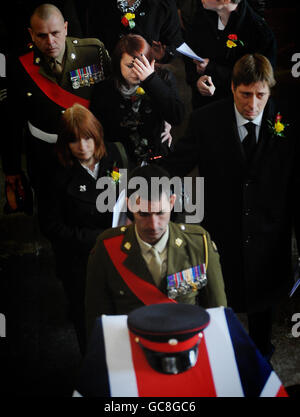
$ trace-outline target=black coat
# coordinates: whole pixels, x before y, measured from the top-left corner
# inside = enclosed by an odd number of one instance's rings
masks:
[[[96,241],[97,236],[112,225],[112,212],[101,213],[97,211],[96,201],[101,191],[96,188],[96,180],[75,160],[73,166],[65,168],[58,163],[52,172],[52,181],[45,186],[43,190],[38,193],[38,212],[41,230],[51,242],[55,258],[57,277],[61,280],[69,302],[70,313],[75,327],[81,351],[84,352],[85,344],[85,320],[84,303],[86,280],[86,267],[89,253]],[[106,144],[107,155],[100,160],[98,179],[109,175],[114,166],[122,168],[122,159],[115,144]],[[117,185],[113,183],[113,189],[116,189],[116,198],[118,197]]]
[[[201,96],[196,86],[197,81],[201,75],[196,72],[196,66],[190,58],[185,58],[187,82],[191,85],[193,94],[193,106],[198,107],[202,105],[211,103],[213,101],[230,95],[230,86],[232,69],[236,61],[245,54],[258,52],[264,55],[269,59],[273,66],[275,66],[276,54],[277,49],[274,35],[262,17],[255,13],[246,0],[242,0],[235,12],[231,13],[228,23],[223,31],[218,31],[217,27],[218,19],[218,15],[216,12],[204,9],[201,2],[198,2],[198,9],[191,28],[187,30],[186,37],[186,42],[196,54],[203,58],[209,58],[210,61],[205,70],[205,74],[211,76],[213,82],[216,87],[216,91],[212,97],[207,97]],[[230,48],[226,46],[229,34],[235,34],[245,44]]]
[[[160,77],[156,71],[148,77],[145,81],[140,84],[146,93],[143,97],[138,113],[137,130],[139,138],[146,138],[148,143],[154,154],[159,155],[166,155],[168,151],[167,143],[161,144],[161,134],[164,129],[164,120],[173,125],[177,125],[182,121],[184,114],[184,106],[178,94],[174,75],[169,71],[163,70]],[[136,160],[136,147],[130,137],[133,132],[132,126],[128,122],[132,114],[132,104],[130,99],[124,99],[117,88],[114,80],[106,80],[95,86],[91,100],[90,109],[103,125],[104,131],[104,136],[106,141],[119,141],[123,143],[128,153],[129,158],[134,161]]]
[[[153,40],[158,41],[167,46],[167,58],[175,54],[175,48],[179,46],[183,41],[181,31],[176,5],[174,0],[142,0],[141,4],[135,12],[135,27],[130,29],[121,23],[122,14],[117,7],[117,0],[107,0],[103,1],[91,1],[88,11],[87,36],[91,37],[95,37],[101,40],[110,53],[112,53],[120,37],[129,33],[134,33],[143,36],[151,46]]]
[[[287,295],[291,287],[291,233],[293,223],[296,228],[296,234],[299,239],[299,202],[300,176],[298,167],[300,154],[297,139],[292,130],[292,123],[286,129],[286,137],[272,136],[267,120],[274,121],[276,112],[270,100],[265,109],[256,153],[252,164],[248,168],[238,132],[232,99],[225,99],[193,111],[187,137],[178,143],[178,147],[170,157],[168,168],[173,174],[186,175],[197,163],[200,176],[204,178],[204,218],[202,225],[209,231],[219,250],[228,304],[238,311],[260,311],[275,303],[280,296]],[[283,123],[289,119],[283,113]]]
[[[74,165],[66,168],[57,163],[52,176],[52,180],[47,186],[45,192],[41,193],[39,205],[39,214],[41,229],[44,234],[51,242],[56,252],[58,257],[65,261],[69,258],[77,259],[79,257],[86,259],[99,234],[106,229],[111,227],[112,223],[112,213],[99,213],[96,207],[96,199],[100,192],[96,187],[96,180],[75,160]],[[107,143],[107,156],[101,158],[98,178],[105,177],[111,172],[114,165],[122,169],[122,159],[115,145]]]

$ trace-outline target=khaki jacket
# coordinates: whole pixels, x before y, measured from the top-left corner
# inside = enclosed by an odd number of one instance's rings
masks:
[[[100,235],[94,248],[90,254],[87,271],[86,304],[87,328],[89,333],[92,329],[95,319],[102,314],[127,314],[134,309],[144,305],[128,287],[116,269],[106,250],[103,241],[124,234],[120,250],[126,253],[127,257],[124,262],[125,266],[139,277],[149,283],[155,285],[153,278],[141,254],[140,248],[136,238],[133,224],[117,228],[109,229]],[[223,280],[217,249],[206,231],[201,226],[186,224],[178,224],[170,222],[169,227],[168,255],[167,266],[167,275],[172,274],[203,263],[207,263],[207,285],[199,291],[192,292],[184,296],[178,296],[175,301],[191,304],[198,303],[205,308],[221,306],[227,306]],[[163,278],[160,290],[167,294],[167,280]],[[207,250],[205,249],[204,236],[207,242]]]

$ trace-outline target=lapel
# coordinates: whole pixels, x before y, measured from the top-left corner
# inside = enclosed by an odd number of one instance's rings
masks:
[[[169,236],[168,247],[167,270],[167,275],[169,275],[183,270],[191,266],[189,257],[188,252],[186,249],[186,242],[183,233],[178,232],[174,226],[173,222],[169,222]]]
[[[34,61],[34,65],[39,65],[39,74],[40,74],[44,77],[55,83],[57,83],[57,82],[56,78],[51,70],[49,65],[46,59],[40,51],[36,48],[34,48],[34,58],[33,56]]]
[[[135,235],[134,223],[128,226],[124,235],[124,238],[122,242],[121,249],[127,256],[123,264],[131,271],[142,279],[148,282],[153,285],[155,285],[154,281],[150,272],[149,271],[145,261],[141,254],[141,251]]]
[[[63,70],[60,79],[59,84],[55,76],[51,70],[47,61],[45,58],[37,48],[34,49],[34,63],[37,64],[36,59],[40,60],[40,64],[39,73],[48,79],[57,84],[64,85],[69,82],[70,77],[69,73],[73,70],[74,66],[74,62],[76,59],[76,53],[75,48],[70,38],[66,38],[66,46],[65,53]]]
[[[71,169],[71,178],[67,188],[69,194],[78,199],[82,201],[91,202],[96,198],[96,182],[94,178],[83,168],[77,160],[75,160],[74,165]]]
[[[262,121],[257,147],[253,160],[254,166],[263,156],[272,151],[276,142],[272,136],[270,132],[270,127],[269,129],[268,121],[275,121],[275,117],[274,104],[270,98],[264,110]]]
[[[232,162],[237,161],[239,164],[244,165],[246,164],[246,158],[242,144],[239,136],[234,108],[234,104],[233,97],[224,101],[224,110],[222,107],[222,114],[219,121],[218,133],[224,140],[223,147],[224,145],[224,156],[230,151]],[[221,133],[220,135],[219,130]]]
[[[69,74],[74,68],[74,64],[77,58],[77,56],[75,48],[71,38],[66,37],[66,46],[63,71],[62,70],[61,79],[62,84],[64,84],[70,80],[70,74]],[[76,68],[79,66],[75,66]]]

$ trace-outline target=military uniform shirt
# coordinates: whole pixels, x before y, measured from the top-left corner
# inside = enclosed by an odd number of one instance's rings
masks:
[[[149,268],[149,264],[151,260],[152,256],[149,250],[153,247],[155,248],[159,255],[160,260],[161,264],[161,273],[160,277],[161,279],[166,276],[167,268],[167,245],[169,237],[169,226],[167,226],[167,230],[161,238],[155,245],[151,245],[141,239],[138,233],[137,229],[135,224],[135,234],[141,250],[141,253],[151,273],[151,268]]]

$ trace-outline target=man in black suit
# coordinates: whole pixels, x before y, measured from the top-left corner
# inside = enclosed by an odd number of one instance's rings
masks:
[[[299,159],[299,145],[292,133],[293,123],[286,124],[287,116],[281,108],[275,109],[275,105],[270,97],[270,89],[275,83],[272,66],[266,57],[259,54],[247,54],[235,64],[232,79],[232,88],[233,98],[224,99],[196,110],[192,114],[186,139],[178,141],[177,148],[167,161],[167,168],[173,174],[186,175],[197,163],[200,176],[204,178],[204,219],[201,225],[209,230],[219,250],[228,303],[235,311],[248,313],[250,335],[265,357],[270,358],[273,350],[271,343],[271,332],[273,309],[282,295],[286,295],[291,287],[291,231],[294,224],[297,237],[299,237],[299,204],[297,196],[300,188]]]

